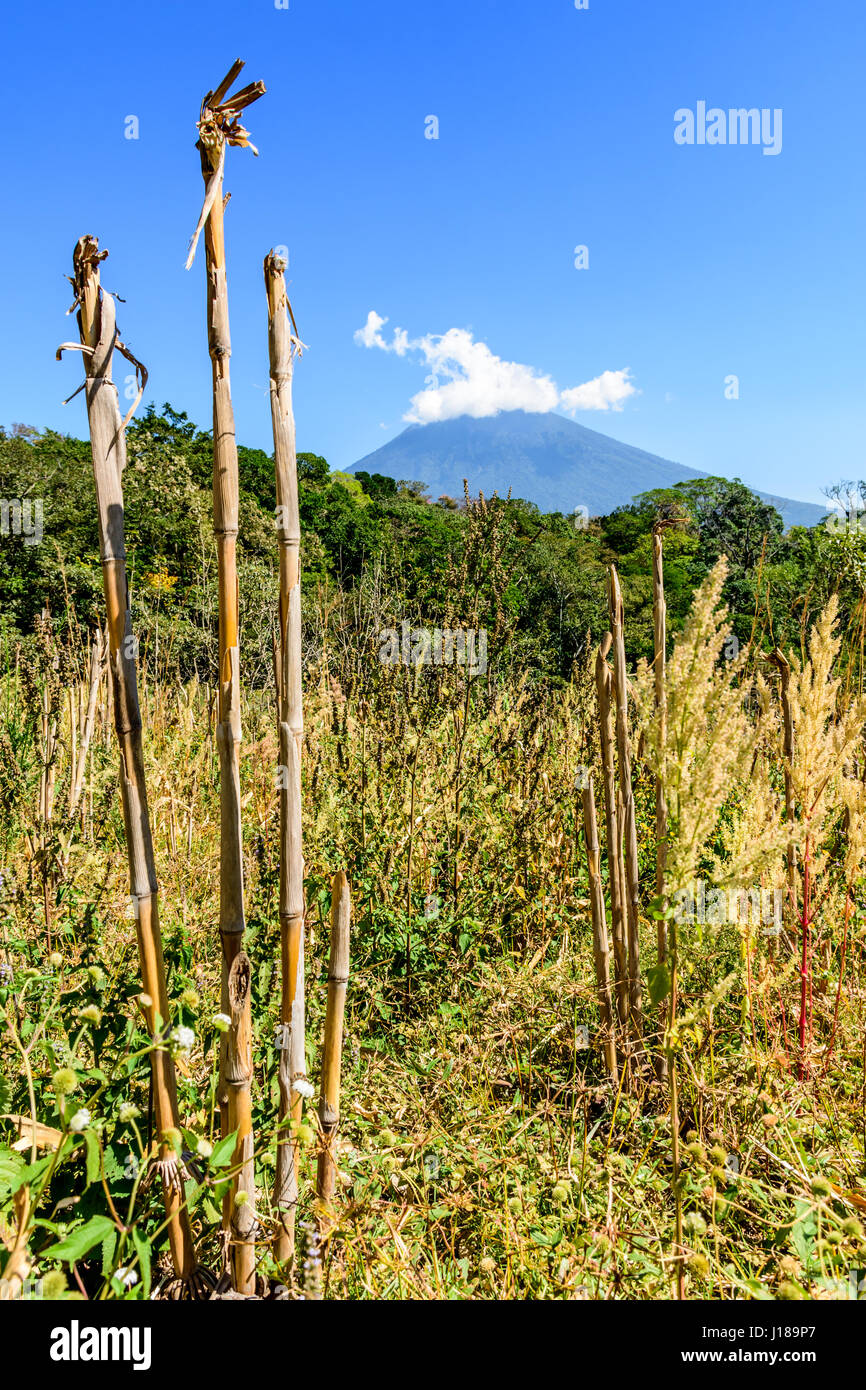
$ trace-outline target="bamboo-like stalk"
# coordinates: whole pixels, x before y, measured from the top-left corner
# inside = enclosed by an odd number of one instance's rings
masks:
[[[625,865],[624,890],[628,945],[629,1006],[632,1035],[637,1042],[643,1030],[639,935],[639,873],[635,807],[633,794],[628,723],[628,687],[624,641],[622,596],[616,566],[610,565],[608,595],[614,661],[613,684],[616,707],[616,736],[620,790],[622,801]]]
[[[659,522],[654,526],[652,535],[654,654],[654,691],[658,722],[660,747],[666,747],[667,704],[666,695],[666,605],[663,566],[663,538],[664,522]],[[664,892],[666,865],[668,822],[663,779],[659,773],[656,777],[655,795],[656,875],[656,895],[660,899]],[[667,1072],[667,1055],[663,1044],[668,1015],[668,998],[660,1006],[660,1024],[662,1043],[657,1052],[657,1073],[660,1080],[665,1081]],[[667,951],[667,923],[661,915],[657,920],[657,953],[659,968],[665,964]]]
[[[285,285],[285,262],[271,250],[263,262],[268,309],[271,411],[273,428],[280,574],[278,653],[275,662],[279,702],[280,832],[281,1028],[279,1060],[279,1132],[272,1204],[280,1217],[274,1251],[280,1263],[293,1261],[298,1183],[299,1145],[285,1129],[289,1118],[299,1121],[304,1097],[292,1087],[305,1073],[305,1025],[303,979],[304,921],[304,871],[301,818],[301,765],[303,722],[301,655],[300,531],[295,430],[292,402],[293,358],[298,342]]]
[[[229,1059],[243,1056],[242,1037],[251,1031],[249,990],[238,993],[235,1008],[230,995],[230,975],[241,950],[245,925],[239,759],[241,740],[237,547],[239,487],[237,450],[229,371],[231,351],[225,257],[223,175],[226,144],[249,145],[247,132],[240,126],[238,113],[265,91],[262,83],[253,84],[231,98],[225,99],[244,64],[238,59],[216,90],[205,95],[200,113],[198,146],[206,195],[187,263],[191,265],[198,233],[204,228],[206,261],[208,343],[212,366],[213,410],[213,520],[218,562],[219,639],[217,742],[220,766],[220,933],[222,952],[222,1010],[233,1020],[221,1039],[219,1104],[223,1137],[246,1125],[250,1111],[249,1090],[252,1074],[238,1065],[238,1081],[228,1082]],[[252,1186],[246,1168],[235,1178],[223,1213],[224,1237],[233,1241],[232,1268],[233,1288],[244,1295],[255,1292],[254,1249],[247,1232],[254,1223]],[[246,1207],[237,1203],[237,1194],[248,1191]],[[249,1132],[250,1155],[254,1140]]]
[[[333,1223],[333,1202],[336,1180],[336,1163],[334,1145],[338,1129],[340,1109],[340,1084],[344,1012],[349,970],[351,913],[350,889],[345,872],[341,870],[332,879],[331,932],[326,1019],[318,1115],[321,1134],[321,1142],[317,1170],[317,1198],[319,1206],[319,1225],[322,1236],[326,1238]]]
[[[607,1070],[612,1083],[616,1086],[618,1078],[610,977],[610,956],[602,881],[593,778],[591,773],[582,792],[583,813],[593,933],[594,958],[599,1002],[603,1028],[603,1047]]]
[[[237,1133],[232,1165],[235,1172],[232,1186],[231,1229],[231,1264],[233,1285],[239,1293],[255,1293],[255,1237],[256,1231],[254,1153],[251,1089],[252,1070],[251,965],[245,952],[240,949],[233,959],[228,973],[227,992],[231,1025],[224,1035],[227,1040],[224,1074],[228,1095],[229,1133]]]
[[[196,1269],[190,1222],[184,1201],[183,1174],[177,1160],[173,1141],[179,1127],[175,1072],[170,1054],[159,1042],[169,1014],[158,910],[158,890],[143,762],[142,731],[136,676],[136,644],[132,632],[126,569],[122,480],[126,450],[116,388],[112,381],[112,359],[117,340],[114,299],[100,289],[99,263],[108,252],[99,252],[97,239],[87,236],[78,241],[72,258],[81,346],[86,366],[86,397],[99,521],[100,550],[108,623],[108,665],[116,732],[120,753],[120,779],[132,898],[134,903],[143,992],[142,1009],[155,1046],[151,1054],[154,1110],[159,1137],[159,1156],[155,1165],[161,1178],[174,1269],[186,1292],[195,1297],[203,1291],[204,1275]]]
[[[599,721],[598,725],[603,777],[603,788],[610,888],[616,998],[618,1019],[622,1027],[627,1027],[629,1015],[627,949],[624,897],[624,869],[622,853],[622,834],[616,778],[615,747],[611,715],[612,677],[606,659],[612,644],[612,635],[608,632],[599,648],[596,659],[595,674]]]

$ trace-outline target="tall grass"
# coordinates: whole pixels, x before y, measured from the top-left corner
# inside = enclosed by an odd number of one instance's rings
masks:
[[[850,1269],[863,1262],[863,1095],[862,749],[834,675],[827,627],[797,683],[803,766],[794,768],[798,845],[822,749],[833,770],[811,819],[812,914],[809,1028],[801,1048],[798,1029],[802,984],[798,913],[788,904],[778,936],[749,921],[674,923],[666,969],[676,972],[677,1013],[666,1040],[677,1086],[676,1121],[648,1054],[629,1088],[609,1082],[593,957],[592,913],[576,774],[589,765],[598,775],[594,671],[580,669],[565,690],[529,684],[492,650],[488,674],[467,683],[465,667],[384,665],[379,659],[379,614],[361,608],[354,630],[339,606],[307,596],[303,809],[308,910],[308,1076],[319,1086],[328,974],[328,919],[333,875],[345,867],[353,887],[353,973],[343,1027],[344,1091],[334,1156],[334,1216],[323,1274],[326,1297],[671,1297],[677,1286],[692,1297],[840,1297]],[[64,844],[53,916],[58,965],[47,962],[41,904],[39,786],[42,672],[9,662],[0,684],[0,739],[19,759],[21,779],[1,779],[2,958],[15,977],[3,987],[2,1069],[8,1090],[6,1141],[25,1131],[30,1105],[15,1037],[27,1048],[39,1121],[69,1135],[72,1148],[43,1187],[33,1180],[33,1211],[46,1215],[68,1194],[83,1199],[82,1217],[107,1211],[104,1189],[72,1161],[86,1141],[68,1130],[74,1100],[104,1124],[98,1136],[112,1199],[148,1241],[156,1278],[167,1247],[152,1194],[124,1175],[125,1155],[147,1148],[147,1089],[131,1058],[136,1041],[123,845],[102,689],[79,813],[54,827]],[[212,701],[204,685],[144,681],[145,768],[163,893],[170,1022],[193,1028],[196,1043],[178,1062],[183,1145],[198,1176],[187,1194],[201,1260],[216,1263],[226,1166],[220,1151],[214,1008],[220,974],[218,765]],[[673,905],[694,871],[710,885],[787,886],[784,752],[778,686],[765,672],[744,704],[751,668],[724,663],[717,588],[705,593],[667,665],[667,740],[682,739],[682,767],[666,741],[669,834],[665,893]],[[247,692],[240,769],[252,1006],[253,1116],[259,1172],[274,1171],[279,1103],[273,1029],[278,1021],[279,801],[273,690]],[[656,759],[650,734],[655,696],[652,673],[630,678],[648,728],[639,754],[636,723],[630,728],[644,975],[655,1006],[662,977],[656,957]],[[122,1236],[103,1266],[99,1246],[75,1265],[88,1293],[135,1297],[144,1285],[143,1257]],[[34,1269],[75,1283],[76,1275],[28,1214],[25,1235]],[[256,1245],[256,1272],[277,1279],[269,1248],[280,1217],[263,1199]],[[58,715],[57,805],[70,779],[68,701]],[[312,1156],[321,1142],[315,1126],[300,1124],[295,1138]],[[310,1204],[314,1165],[305,1162],[299,1201]],[[0,1197],[10,1244],[18,1229],[11,1203]],[[143,1278],[129,1289],[115,1270],[132,1266]],[[58,1232],[81,1229],[73,1207]],[[814,757],[804,732],[815,719]]]

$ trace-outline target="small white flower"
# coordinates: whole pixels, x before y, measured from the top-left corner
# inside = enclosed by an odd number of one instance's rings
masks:
[[[196,1150],[197,1155],[203,1159],[209,1159],[213,1151],[212,1145],[206,1139],[200,1138],[197,1143]]]
[[[121,1123],[126,1123],[138,1118],[141,1112],[138,1106],[131,1102],[125,1102],[120,1105],[118,1113],[118,1117]]]
[[[69,1125],[70,1130],[74,1133],[80,1133],[87,1129],[91,1122],[90,1111],[83,1107],[74,1113],[70,1120]]]
[[[132,1269],[121,1267],[115,1273],[115,1277],[127,1288],[133,1287],[138,1281],[138,1275],[136,1271]]]
[[[226,1032],[230,1026],[231,1020],[229,1015],[222,1013],[217,1013],[211,1020],[212,1024],[216,1030],[222,1033]]]
[[[292,1084],[292,1091],[300,1095],[306,1099],[310,1099],[314,1094],[314,1088],[312,1084],[304,1078],[298,1078]]]
[[[169,1036],[177,1051],[187,1053],[191,1050],[195,1042],[195,1035],[193,1030],[187,1026],[181,1025],[174,1028]]]

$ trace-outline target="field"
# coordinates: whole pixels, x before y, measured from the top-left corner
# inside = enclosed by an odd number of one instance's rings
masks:
[[[300,1126],[302,1241],[312,1252],[296,1273],[297,1297],[669,1299],[682,1263],[687,1298],[850,1298],[851,1272],[866,1263],[863,1229],[864,1056],[860,709],[829,681],[830,631],[819,634],[796,718],[803,751],[793,767],[798,804],[812,805],[809,970],[805,1041],[800,1047],[802,926],[785,895],[781,931],[735,920],[679,925],[678,1033],[669,1053],[678,1077],[678,1175],[674,1181],[670,1085],[657,1079],[658,1009],[645,1004],[645,1043],[638,1048],[621,1027],[619,1082],[611,1084],[603,1055],[581,804],[581,769],[599,768],[595,691],[589,665],[564,688],[467,675],[459,666],[403,666],[331,639],[324,614],[308,625],[325,638],[305,663],[304,834],[306,885],[307,1073],[315,1086],[321,1061],[331,875],[345,867],[353,896],[352,959],[344,1038],[337,1214],[323,1263],[313,1228],[317,1126],[312,1101]],[[46,625],[27,662],[9,653],[0,704],[3,780],[3,1092],[4,1130],[2,1207],[7,1266],[20,1250],[30,1295],[137,1299],[170,1282],[160,1194],[145,1178],[151,1126],[147,1035],[143,1026],[107,683],[97,685],[93,734],[78,808],[67,810],[89,689],[87,651]],[[143,669],[141,684],[145,745],[180,1104],[188,1206],[201,1264],[219,1271],[221,1199],[230,1179],[233,1145],[221,1141],[217,1096],[219,969],[219,778],[213,690]],[[253,963],[254,1074],[259,1276],[289,1282],[273,1260],[268,1195],[275,1163],[279,986],[277,745],[273,686],[245,695],[242,763],[247,950]],[[718,793],[698,826],[710,831],[673,871],[719,883],[748,839],[754,881],[785,889],[784,778],[774,678],[744,726],[760,776],[723,746]],[[640,853],[642,970],[656,979],[655,782],[636,728],[634,778]],[[718,692],[733,676],[699,644],[717,630],[707,623],[688,651],[698,721],[724,722]],[[676,1242],[677,1207],[683,1220],[681,1263]]]

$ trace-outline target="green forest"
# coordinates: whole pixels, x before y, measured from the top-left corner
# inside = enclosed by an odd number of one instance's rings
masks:
[[[607,630],[606,575],[611,562],[618,566],[629,616],[625,637],[630,663],[652,655],[651,533],[660,511],[678,517],[665,542],[665,580],[669,627],[679,630],[696,589],[722,554],[729,564],[724,594],[738,642],[798,647],[832,591],[839,593],[841,620],[859,651],[864,553],[857,528],[793,528],[784,534],[781,516],[740,482],[714,477],[644,494],[607,517],[593,518],[583,528],[566,514],[544,515],[520,497],[484,499],[483,521],[462,498],[430,499],[424,481],[332,472],[323,457],[298,454],[299,501],[303,535],[303,595],[307,659],[333,620],[356,641],[372,641],[370,619],[431,624],[470,616],[496,636],[492,678],[521,673],[534,682],[566,682]],[[212,435],[166,404],[159,411],[152,405],[128,428],[127,548],[136,631],[151,668],[204,678],[213,665],[217,613],[212,530]],[[44,543],[9,533],[0,549],[1,630],[8,645],[32,639],[36,620],[45,604],[83,632],[100,622],[102,586],[89,442],[17,425],[0,437],[0,483],[3,498],[42,498]],[[273,460],[263,451],[239,445],[241,609],[246,680],[257,687],[269,678],[276,594],[273,545],[276,498]],[[463,550],[470,535],[477,551],[466,566]],[[853,485],[840,483],[835,494],[848,497]],[[488,528],[496,543],[488,554],[484,539]]]

